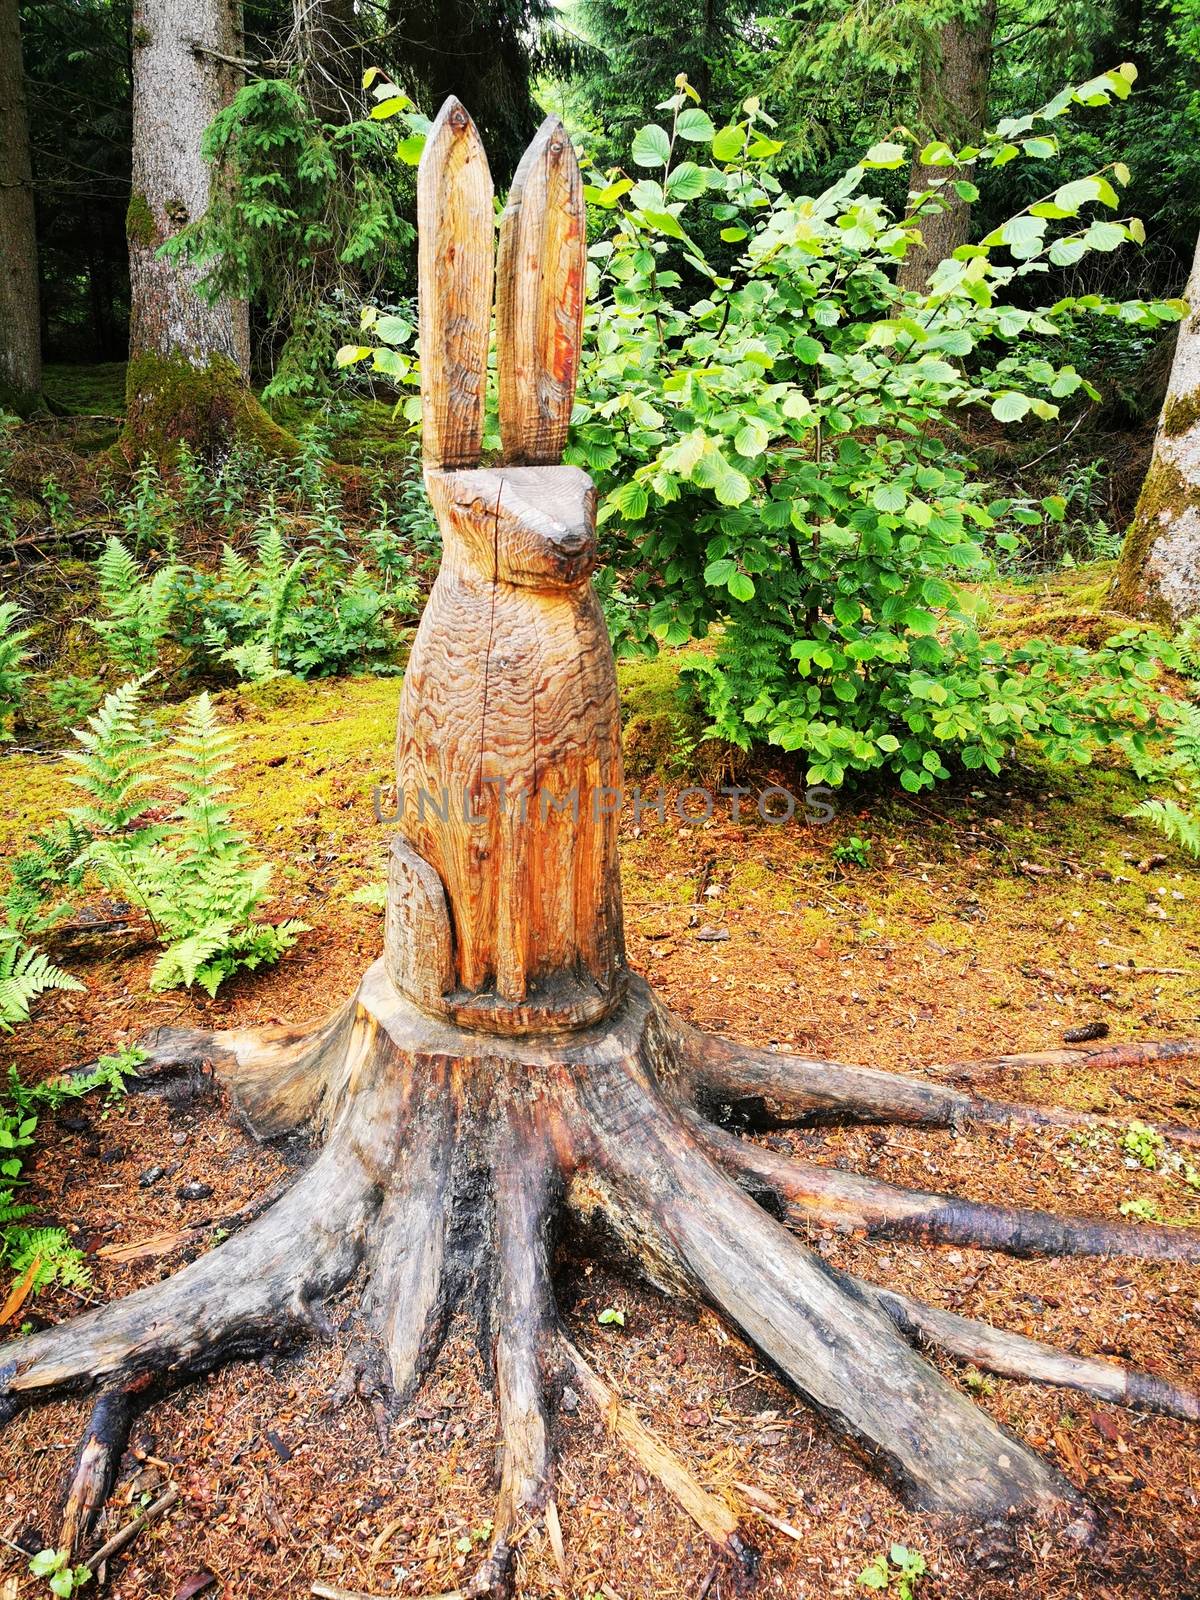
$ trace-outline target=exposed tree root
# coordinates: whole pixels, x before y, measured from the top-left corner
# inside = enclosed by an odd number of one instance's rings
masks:
[[[660,1482],[715,1545],[729,1555],[747,1576],[754,1575],[759,1557],[742,1533],[738,1519],[726,1503],[704,1489],[681,1460],[644,1426],[631,1407],[622,1403],[571,1343],[564,1339],[563,1348],[578,1386],[604,1417],[611,1431],[641,1466]]]
[[[961,1128],[973,1122],[988,1125],[1020,1124],[1045,1128],[1101,1127],[1124,1130],[1129,1119],[989,1098],[901,1074],[773,1052],[737,1043],[678,1023],[686,1038],[687,1075],[691,1096],[702,1110],[722,1122],[736,1117],[760,1127],[831,1123],[900,1123],[919,1126]],[[1172,1124],[1158,1125],[1157,1132],[1178,1143],[1200,1148],[1200,1130]],[[1185,1054],[1200,1053],[1200,1046],[1187,1045]]]
[[[816,1224],[866,1232],[868,1236],[899,1237],[927,1243],[963,1244],[1020,1256],[1121,1255],[1139,1259],[1200,1262],[1200,1233],[1185,1228],[1064,1216],[1037,1210],[977,1202],[939,1193],[910,1190],[870,1176],[799,1161],[696,1121],[695,1125],[721,1164],[740,1178],[766,1186],[784,1203],[788,1221],[797,1226]]]
[[[510,1038],[462,1029],[400,1000],[379,962],[352,1001],[316,1028],[157,1036],[142,1075],[148,1080],[205,1062],[230,1089],[238,1109],[262,1135],[305,1130],[319,1147],[304,1175],[237,1234],[166,1281],[0,1349],[0,1417],[53,1392],[98,1391],[68,1490],[62,1542],[84,1545],[117,1469],[134,1407],[229,1358],[332,1331],[324,1303],[360,1277],[359,1309],[335,1402],[358,1396],[371,1407],[386,1451],[391,1414],[421,1383],[457,1311],[476,1327],[498,1398],[497,1494],[492,1545],[463,1596],[511,1593],[522,1539],[540,1523],[559,1549],[553,1498],[553,1418],[564,1375],[603,1411],[615,1434],[743,1573],[754,1565],[733,1511],[704,1488],[613,1394],[561,1332],[550,1270],[555,1222],[566,1208],[603,1222],[656,1283],[703,1299],[731,1322],[841,1434],[864,1448],[912,1503],[955,1513],[1067,1515],[1082,1532],[1089,1520],[1078,1494],[1048,1463],[1003,1430],[912,1348],[927,1343],[1005,1375],[1063,1384],[1136,1407],[1197,1421],[1197,1395],[1163,1378],[1059,1351],[835,1273],[777,1220],[822,1224],[1031,1253],[1124,1253],[1165,1260],[1200,1260],[1200,1242],[1181,1230],[1085,1221],[907,1192],[874,1179],[796,1161],[738,1138],[705,1118],[746,1104],[777,1120],[885,1119],[945,1125],[975,1119],[1068,1125],[1071,1113],[1007,1106],[911,1079],[745,1050],[684,1028],[637,978],[608,1020],[574,1032]]]
[[[1005,1054],[990,1058],[978,1058],[936,1065],[932,1070],[954,1082],[970,1082],[1000,1072],[1018,1072],[1066,1067],[1095,1071],[1125,1071],[1174,1062],[1200,1059],[1200,1039],[1189,1039],[1180,1041],[1156,1041],[1106,1045],[1091,1049],[1080,1046],[1027,1053]]]
[[[104,1391],[95,1402],[80,1444],[64,1504],[58,1548],[67,1550],[74,1559],[90,1535],[111,1489],[125,1448],[136,1407],[134,1394],[126,1389]]]
[[[1200,1392],[1150,1373],[1098,1358],[1077,1356],[1032,1339],[927,1304],[892,1289],[872,1286],[853,1280],[873,1298],[908,1337],[967,1361],[983,1370],[1014,1379],[1076,1389],[1114,1403],[1194,1422],[1200,1421]]]

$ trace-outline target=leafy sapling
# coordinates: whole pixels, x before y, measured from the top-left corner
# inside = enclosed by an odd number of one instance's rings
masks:
[[[50,1592],[64,1600],[68,1600],[92,1580],[93,1574],[87,1565],[71,1565],[69,1551],[46,1548],[34,1555],[29,1564],[29,1571],[33,1577],[47,1579]]]
[[[856,1580],[860,1587],[876,1591],[885,1591],[896,1600],[913,1600],[927,1573],[926,1563],[922,1554],[896,1542],[886,1554],[880,1553],[861,1571]]]

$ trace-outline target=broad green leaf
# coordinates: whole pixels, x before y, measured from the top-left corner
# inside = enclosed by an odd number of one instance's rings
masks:
[[[727,163],[737,160],[741,156],[745,143],[745,132],[740,126],[725,126],[714,135],[712,146],[712,157],[717,161]]]
[[[755,593],[755,587],[751,577],[739,571],[734,573],[728,581],[727,588],[728,592],[732,598],[741,602],[747,602],[753,598]]]
[[[898,168],[908,157],[907,147],[891,141],[881,141],[870,147],[862,161],[863,166],[875,168]]]
[[[709,115],[702,109],[696,106],[690,106],[679,113],[675,126],[678,137],[693,142],[707,142],[713,139],[716,131]]]
[[[403,163],[412,166],[418,165],[426,143],[426,135],[415,133],[398,142],[395,153],[397,158]]]
[[[683,240],[686,236],[681,225],[675,215],[669,212],[644,210],[637,213],[641,220],[654,230],[668,236]]]
[[[673,169],[668,175],[665,186],[667,196],[673,201],[688,201],[696,198],[705,191],[707,184],[700,167],[695,162],[685,161]]]
[[[1002,422],[1012,422],[1021,420],[1030,410],[1030,401],[1026,396],[1013,392],[1008,392],[995,397],[990,408],[995,419]]]
[[[413,329],[412,323],[396,314],[381,315],[373,325],[373,331],[386,343],[397,346],[406,342],[412,333]]]
[[[379,120],[390,118],[409,108],[412,103],[405,94],[395,94],[373,106],[369,114],[372,119]]]
[[[650,124],[641,128],[634,137],[631,151],[634,162],[643,167],[666,167],[670,154],[670,140],[666,131],[660,125]]]

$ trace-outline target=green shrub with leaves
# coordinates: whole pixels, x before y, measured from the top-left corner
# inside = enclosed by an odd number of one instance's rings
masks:
[[[1031,736],[1071,759],[1087,759],[1093,743],[1121,736],[1106,709],[1134,709],[1117,649],[1100,664],[1054,647],[1014,653],[982,643],[958,589],[961,578],[984,571],[990,552],[1015,544],[1006,504],[993,502],[953,438],[957,413],[983,405],[1002,423],[1057,415],[1057,401],[1089,387],[1076,370],[1023,354],[1022,340],[1097,314],[1151,324],[1176,318],[1179,307],[1106,304],[1094,295],[1031,311],[1013,302],[1034,273],[1141,236],[1137,222],[1081,219],[1086,206],[1116,207],[1121,166],[1069,184],[938,267],[927,294],[901,293],[893,276],[920,220],[898,223],[862,186],[870,169],[907,166],[912,152],[893,142],[876,145],[855,169],[817,198],[787,194],[769,168],[781,148],[754,100],[738,122],[717,130],[684,85],[667,104],[672,124],[641,129],[632,154],[646,176],[590,186],[589,199],[616,217],[609,236],[593,246],[594,352],[577,414],[573,457],[598,475],[614,556],[624,564],[638,550],[633,590],[642,603],[627,648],[678,641],[720,625],[715,653],[694,671],[713,733],[744,749],[756,739],[808,754],[810,781],[839,784],[849,772],[891,771],[912,791],[949,776],[955,762],[996,772],[1014,743]],[[964,194],[972,167],[1054,154],[1049,124],[1074,104],[1127,96],[1133,70],[1120,68],[1001,128],[978,149],[921,151]],[[687,230],[694,209],[712,210],[737,253],[728,268],[703,261]],[[708,292],[686,304],[682,273],[707,279]],[[1097,724],[1067,720],[1088,709]],[[921,204],[941,204],[936,187]]]
[[[29,655],[23,646],[30,636],[30,629],[17,629],[15,625],[20,614],[20,608],[12,602],[0,601],[0,742],[10,740],[12,736],[8,726],[9,720],[19,707],[28,679],[28,674],[24,667]]]
[[[960,583],[988,571],[996,552],[1016,549],[1024,519],[980,481],[957,433],[961,415],[985,407],[1002,424],[1057,416],[1060,401],[1093,389],[1072,365],[1056,365],[1042,352],[1083,318],[1111,318],[1146,329],[1178,318],[1180,306],[1073,296],[1031,310],[1038,275],[1144,237],[1137,218],[1109,218],[1130,175],[1120,162],[1066,183],[938,266],[925,293],[898,289],[895,270],[945,191],[975,198],[974,172],[1056,155],[1054,123],[1074,105],[1097,106],[1128,97],[1135,69],[1125,66],[1069,90],[1028,116],[1007,119],[978,145],[955,150],[937,140],[920,151],[922,162],[944,172],[903,221],[866,188],[872,171],[909,170],[913,149],[885,140],[820,195],[793,193],[775,173],[786,153],[758,99],[747,99],[737,120],[717,128],[685,80],[633,140],[631,168],[595,176],[584,192],[606,225],[591,245],[585,357],[568,456],[596,478],[609,560],[621,575],[620,604],[609,608],[621,652],[648,651],[714,632],[715,649],[691,670],[713,734],[743,749],[758,741],[807,755],[809,782],[841,783],[849,774],[889,774],[910,791],[926,789],[958,767],[996,771],[1017,742],[1033,738],[1063,759],[1088,760],[1095,745],[1128,738],[1125,711],[1150,735],[1151,716],[1135,703],[1152,650],[1116,642],[1097,658],[1049,644],[1016,652],[982,641]],[[709,259],[696,241],[717,225],[725,251]]]
[[[110,889],[144,910],[164,950],[150,977],[153,990],[198,984],[212,995],[233,972],[274,963],[307,926],[293,919],[274,925],[257,920],[271,877],[270,865],[257,862],[227,803],[234,737],[220,725],[208,695],[201,695],[187,710],[167,753],[146,728],[142,705],[143,681],[135,680],[108,696],[79,738],[72,781],[85,791],[86,802],[72,811],[71,820],[91,837],[77,860]],[[151,797],[165,788],[173,797],[171,808],[150,807]]]
[[[91,622],[114,663],[123,669],[145,673],[156,665],[161,648],[170,631],[177,600],[178,565],[169,562],[149,576],[121,539],[110,535],[96,564],[101,606],[107,615]]]

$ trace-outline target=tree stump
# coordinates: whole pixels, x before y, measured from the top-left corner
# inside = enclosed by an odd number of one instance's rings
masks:
[[[435,120],[418,176],[425,473],[444,539],[444,558],[414,646],[400,705],[396,771],[403,810],[390,858],[385,950],[350,999],[317,1028],[163,1033],[149,1043],[145,1082],[207,1060],[261,1138],[305,1130],[315,1154],[299,1181],[237,1234],[164,1282],[0,1349],[0,1416],[62,1390],[98,1395],[67,1495],[63,1540],[77,1548],[88,1540],[138,1405],[225,1358],[329,1329],[322,1302],[358,1277],[357,1329],[340,1394],[361,1394],[376,1411],[384,1450],[396,1447],[387,1423],[426,1373],[456,1312],[488,1332],[482,1355],[495,1380],[500,1455],[492,1547],[464,1593],[498,1595],[514,1585],[518,1538],[553,1513],[553,1414],[566,1377],[606,1410],[619,1437],[744,1575],[755,1561],[733,1515],[610,1392],[566,1338],[554,1306],[556,1225],[567,1211],[603,1223],[602,1233],[654,1283],[713,1306],[914,1504],[974,1517],[1011,1513],[1058,1517],[1083,1534],[1090,1520],[1079,1493],[1039,1455],[1005,1432],[917,1352],[918,1340],[992,1367],[1196,1420],[1196,1393],[1163,1378],[1069,1356],[837,1274],[792,1235],[813,1221],[1027,1253],[1065,1251],[1200,1260],[1200,1239],[1187,1230],[1059,1218],[908,1191],[783,1157],[742,1135],[768,1124],[877,1121],[946,1127],[977,1120],[1060,1127],[1104,1119],[999,1101],[889,1072],[756,1051],[689,1029],[626,967],[614,802],[621,780],[618,704],[611,648],[589,579],[595,559],[594,492],[585,474],[560,464],[579,360],[585,237],[581,178],[565,130],[548,118],[522,163],[499,230],[499,393],[506,466],[480,466],[492,275],[492,187],[475,126],[453,98]]]

